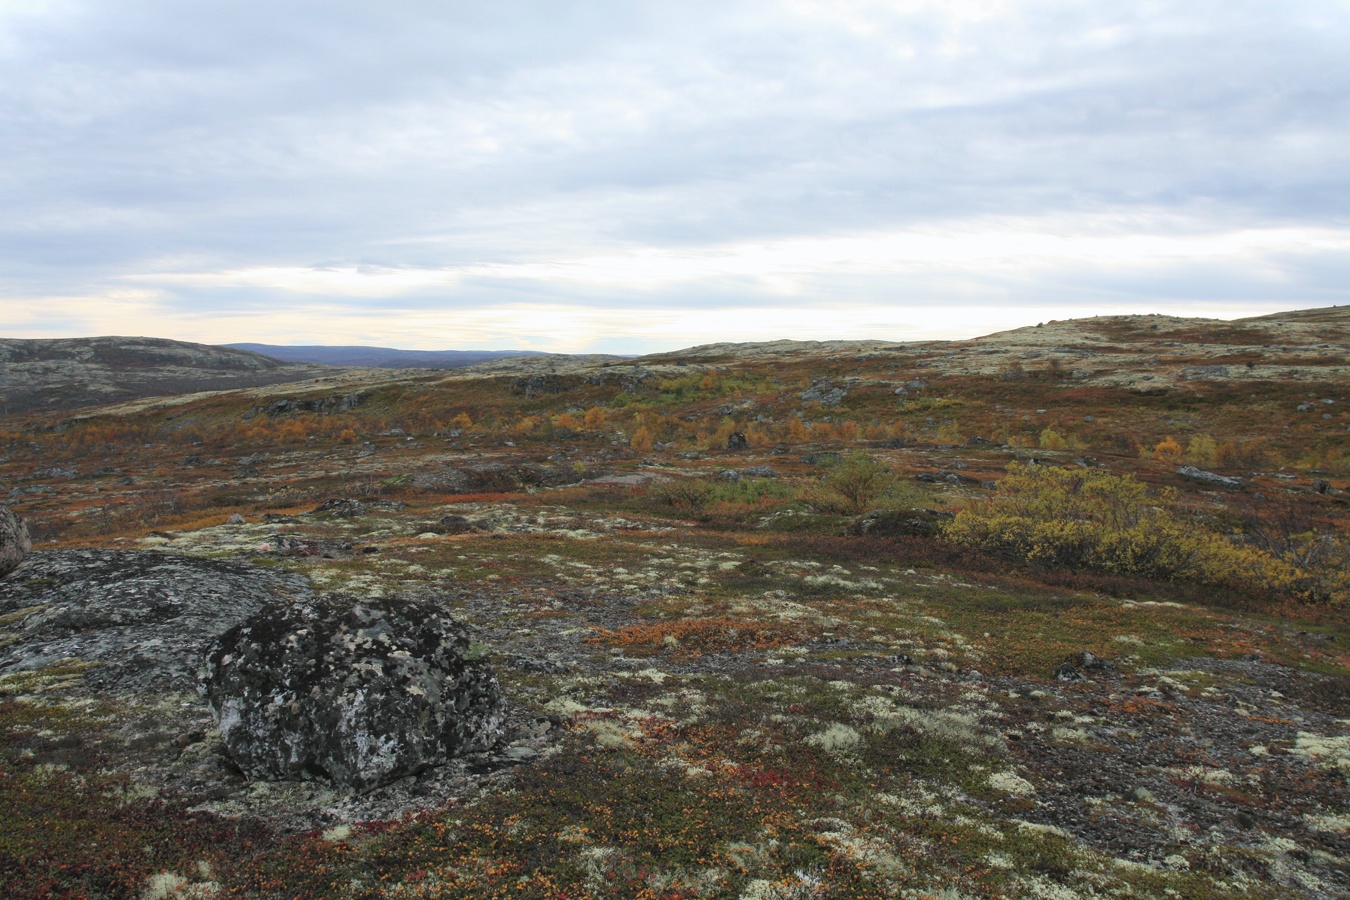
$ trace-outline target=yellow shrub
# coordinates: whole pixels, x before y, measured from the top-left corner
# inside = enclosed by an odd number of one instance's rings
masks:
[[[1217,464],[1219,456],[1219,449],[1214,439],[1205,433],[1192,437],[1188,443],[1185,455],[1185,462],[1198,466],[1209,467]]]
[[[1039,437],[1039,444],[1041,449],[1054,450],[1063,450],[1068,449],[1068,444],[1063,436],[1050,427],[1046,427],[1041,433]]]
[[[1178,516],[1176,493],[1169,489],[1154,494],[1131,477],[1084,469],[1078,470],[1013,463],[996,496],[960,512],[944,531],[946,539],[1044,568],[1080,568],[1133,576],[1174,579],[1286,594],[1302,592],[1308,577],[1292,564],[1254,547],[1234,545],[1222,537]]]

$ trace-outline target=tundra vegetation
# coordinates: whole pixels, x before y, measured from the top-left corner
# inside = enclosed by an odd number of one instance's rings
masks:
[[[78,548],[136,549],[238,561],[307,579],[317,591],[435,601],[473,630],[475,651],[493,661],[510,709],[505,750],[482,765],[461,761],[358,795],[315,782],[251,781],[231,767],[199,695],[96,691],[98,665],[76,657],[0,673],[0,892],[4,897],[697,898],[1341,897],[1350,891],[1350,545],[1347,535],[1350,310],[1318,310],[1226,324],[1153,316],[1062,322],[958,344],[725,345],[611,363],[501,362],[454,372],[337,370],[315,381],[8,417],[0,427],[1,500],[26,519],[36,554]],[[0,653],[20,644],[42,607],[0,608]]]

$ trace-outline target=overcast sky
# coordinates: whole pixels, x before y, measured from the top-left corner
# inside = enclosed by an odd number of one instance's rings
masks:
[[[1346,0],[1139,0],[1124,4],[1061,0],[732,0],[519,2],[86,0],[0,0],[0,337],[139,334],[207,342],[373,344],[411,348],[512,348],[633,353],[724,340],[965,337],[1053,318],[1127,312],[1231,317],[1350,302],[1350,12]]]

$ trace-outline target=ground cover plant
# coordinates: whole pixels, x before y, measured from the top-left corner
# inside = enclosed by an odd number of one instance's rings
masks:
[[[1343,897],[1350,887],[1350,630],[1346,624],[1346,508],[1345,315],[1247,321],[1221,330],[1164,316],[1051,324],[963,344],[719,347],[583,369],[421,373],[327,381],[10,419],[0,435],[5,501],[28,520],[38,556],[94,547],[202,557],[298,576],[315,591],[434,600],[472,628],[474,651],[493,660],[511,710],[500,747],[361,795],[310,782],[247,781],[233,767],[195,690],[108,690],[105,665],[80,657],[14,665],[53,604],[0,585],[0,890],[5,897],[654,898]],[[1187,465],[1240,482],[1200,481],[1177,471]]]

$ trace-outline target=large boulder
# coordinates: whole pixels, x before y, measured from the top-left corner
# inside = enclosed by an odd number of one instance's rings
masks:
[[[22,567],[0,583],[0,674],[37,669],[70,658],[98,664],[86,670],[83,678],[93,688],[113,692],[195,691],[203,655],[215,638],[267,605],[282,605],[314,596],[305,577],[240,563],[151,552],[100,550],[66,550],[32,552]]]
[[[31,542],[25,523],[8,507],[0,506],[0,579],[15,570],[31,550]]]
[[[320,601],[264,610],[220,637],[208,653],[202,688],[218,721],[222,740],[232,759],[250,776],[268,779],[321,779],[363,791],[447,762],[451,757],[488,749],[501,737],[504,697],[490,666],[473,652],[466,629],[434,603],[407,599],[361,599],[334,594]]]

